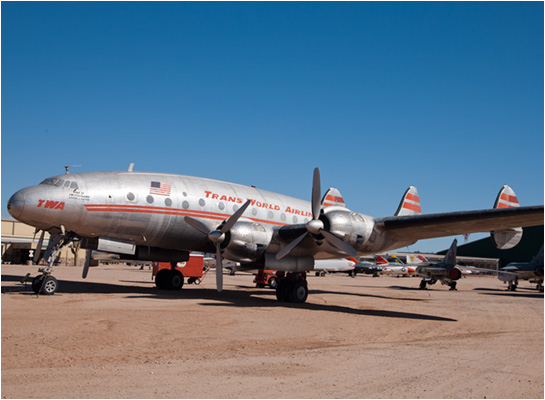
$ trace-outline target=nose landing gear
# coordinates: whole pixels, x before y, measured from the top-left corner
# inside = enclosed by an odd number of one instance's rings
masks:
[[[71,232],[51,234],[49,242],[45,255],[48,261],[48,265],[38,270],[42,274],[35,277],[32,282],[32,290],[38,295],[53,295],[56,291],[58,287],[58,282],[52,274],[53,264],[62,248],[73,240],[75,236],[75,234]]]

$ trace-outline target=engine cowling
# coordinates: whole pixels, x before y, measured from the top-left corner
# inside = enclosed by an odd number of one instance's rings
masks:
[[[335,235],[356,249],[356,250],[362,247],[363,245],[371,235],[372,231],[372,222],[366,220],[363,215],[350,211],[345,208],[335,207],[331,207],[325,210],[324,215],[320,218],[324,223],[324,229]]]
[[[270,235],[264,227],[258,223],[250,221],[239,221],[233,226],[228,234],[227,240],[222,244],[223,256],[229,260],[241,262],[253,262],[263,255],[270,240]]]

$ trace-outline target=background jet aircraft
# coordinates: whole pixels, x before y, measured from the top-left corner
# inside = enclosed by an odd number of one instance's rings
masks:
[[[38,229],[50,232],[50,240],[45,254],[48,264],[35,279],[39,281],[40,292],[50,294],[56,291],[58,283],[52,275],[53,263],[61,248],[74,240],[81,240],[81,248],[121,254],[128,259],[177,263],[188,259],[190,251],[216,253],[217,289],[222,290],[222,257],[240,263],[242,268],[279,270],[289,272],[276,288],[279,301],[304,302],[308,294],[308,287],[302,273],[313,269],[315,259],[326,259],[373,254],[413,244],[418,240],[474,232],[501,231],[508,240],[511,236],[509,229],[543,224],[543,206],[514,207],[421,215],[419,196],[413,186],[407,190],[394,217],[377,218],[351,211],[337,189],[330,188],[321,200],[320,173],[315,168],[310,202],[252,187],[210,179],[181,175],[135,172],[101,172],[61,175],[46,179],[41,184],[22,189],[14,194],[8,202],[8,210],[13,217]],[[85,278],[88,268],[89,256],[82,273]],[[171,281],[179,279],[173,272]],[[165,279],[165,287],[173,286]]]
[[[343,259],[321,260],[316,260],[313,271],[316,271],[316,275],[324,276],[326,272],[347,272],[354,271],[355,266],[358,262],[354,259],[349,259],[341,258]]]
[[[412,275],[416,272],[416,267],[421,263],[414,263],[406,264],[401,261],[398,257],[392,255],[393,263],[389,262],[380,255],[377,259],[377,263],[380,261],[383,266],[383,273],[394,275]],[[421,262],[425,262],[428,260],[422,256],[418,256],[418,258]]]
[[[450,286],[450,290],[456,290],[456,281],[460,279],[462,275],[462,271],[457,267],[456,258],[457,239],[454,239],[451,246],[445,256],[442,262],[431,262],[423,263],[416,267],[415,274],[423,277],[423,278],[420,284],[420,289],[425,289],[427,284],[435,284],[438,280],[447,285]]]
[[[518,284],[518,280],[528,280],[532,283],[536,283],[539,291],[543,292],[544,263],[543,246],[542,246],[539,252],[530,262],[524,263],[513,262],[504,267],[500,268],[498,275],[498,279],[508,283],[508,290],[515,291]]]

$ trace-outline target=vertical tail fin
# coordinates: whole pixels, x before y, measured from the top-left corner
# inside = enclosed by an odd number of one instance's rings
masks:
[[[377,257],[376,264],[379,265],[386,265],[390,263],[383,257],[379,255]]]
[[[395,216],[413,215],[417,215],[421,214],[421,208],[420,201],[417,190],[414,186],[410,186],[405,192],[395,214]]]
[[[443,261],[443,263],[448,265],[455,266],[456,264],[456,259],[457,243],[457,239],[454,239],[451,245],[451,246],[447,252]]]
[[[496,247],[503,250],[512,248],[520,242],[523,231],[521,227],[517,228],[513,228],[499,231],[492,231],[491,236]],[[499,192],[494,204],[494,208],[502,208],[519,207],[519,201],[513,189],[507,185],[504,185]]]
[[[404,265],[404,263],[396,256],[395,255],[391,256],[391,257],[396,264]]]
[[[338,189],[334,188],[329,188],[322,199],[322,206],[326,207],[331,206],[337,206],[346,207],[344,200]]]
[[[541,274],[543,274],[544,258],[544,247],[542,246],[539,252],[536,256],[534,256],[530,263],[536,267],[536,270],[539,269],[541,270]]]

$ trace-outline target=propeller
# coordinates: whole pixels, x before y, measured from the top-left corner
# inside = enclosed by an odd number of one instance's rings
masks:
[[[283,248],[276,254],[276,259],[279,260],[287,255],[303,240],[310,234],[318,235],[322,235],[329,244],[335,247],[342,252],[354,257],[357,255],[356,250],[351,246],[335,235],[325,230],[323,222],[319,219],[321,208],[321,189],[319,168],[315,168],[313,175],[312,198],[312,218],[306,225],[307,231],[298,237]]]
[[[185,222],[195,229],[202,233],[207,235],[209,240],[213,242],[216,248],[216,283],[218,292],[221,292],[223,287],[223,272],[222,268],[221,245],[226,238],[226,234],[234,225],[242,215],[250,204],[252,200],[249,200],[241,206],[235,213],[214,230],[210,231],[208,226],[198,220],[188,216],[184,217]]]
[[[87,252],[85,262],[82,273],[82,277],[84,280],[87,276],[89,268],[92,255],[92,251],[91,250],[87,250]]]

